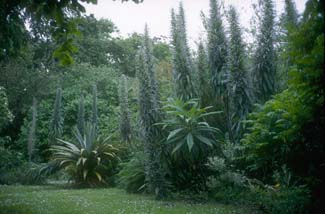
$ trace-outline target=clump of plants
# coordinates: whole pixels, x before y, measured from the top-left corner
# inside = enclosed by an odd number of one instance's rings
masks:
[[[56,167],[60,170],[63,170],[67,173],[77,186],[88,186],[92,187],[96,186],[112,184],[114,183],[113,177],[117,172],[117,165],[119,161],[119,156],[118,156],[120,149],[108,142],[109,138],[102,140],[96,137],[96,131],[94,126],[87,124],[83,136],[77,128],[73,131],[75,136],[73,143],[59,139],[57,144],[54,145],[50,148],[53,154],[52,161],[52,166]]]

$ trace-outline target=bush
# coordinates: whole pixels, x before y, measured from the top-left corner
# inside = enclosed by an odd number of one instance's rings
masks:
[[[120,172],[118,173],[119,181],[119,186],[123,188],[127,191],[133,193],[143,192],[145,188],[145,160],[145,156],[143,152],[136,152],[131,156],[130,160],[120,164],[122,168]]]
[[[83,137],[77,128],[75,130],[75,143],[59,140],[60,143],[51,147],[51,151],[53,152],[53,159],[49,164],[49,168],[53,167],[57,167],[62,170],[64,170],[70,175],[72,180],[74,180],[76,185],[81,186],[95,186],[114,183],[112,176],[116,174],[116,170],[119,159],[118,155],[119,149],[107,142],[109,138],[104,140],[96,139],[95,128],[89,124],[88,123]]]
[[[167,170],[167,178],[177,190],[187,190],[199,192],[205,189],[205,182],[208,172],[205,165],[208,156],[214,152],[219,146],[216,136],[219,132],[218,128],[211,127],[205,120],[210,116],[220,112],[209,112],[210,107],[200,108],[196,100],[190,100],[186,102],[179,99],[169,99],[165,104],[163,108],[166,111],[167,119],[160,123],[168,133],[166,137],[165,149],[165,162]]]

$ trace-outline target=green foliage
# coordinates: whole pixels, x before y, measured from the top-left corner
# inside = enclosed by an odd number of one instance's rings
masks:
[[[218,133],[218,129],[212,127],[206,122],[205,122],[208,117],[217,113],[218,112],[207,112],[208,108],[199,108],[197,100],[190,100],[186,102],[179,100],[169,99],[163,108],[167,115],[167,119],[156,125],[163,125],[164,129],[170,134],[166,134],[165,145],[165,156],[164,161],[168,170],[167,173],[170,181],[176,190],[188,190],[197,192],[204,190],[206,175],[209,173],[205,166],[208,156],[214,152],[219,146],[216,139],[216,134]]]
[[[301,95],[291,90],[285,90],[282,93],[275,95],[274,99],[270,100],[263,105],[258,107],[254,112],[250,114],[248,120],[245,122],[248,127],[248,131],[242,140],[242,143],[247,146],[248,152],[243,158],[244,158],[250,163],[249,170],[256,173],[264,178],[268,178],[270,173],[279,168],[290,160],[294,154],[293,151],[296,146],[295,142],[299,141],[302,137],[299,132],[301,129],[304,121],[311,117],[311,109],[303,103]]]
[[[0,130],[11,121],[12,117],[12,115],[9,109],[8,108],[8,100],[5,91],[6,90],[2,87],[0,87]]]
[[[95,129],[91,124],[87,124],[84,135],[83,137],[77,128],[75,131],[75,142],[71,143],[63,140],[59,140],[60,144],[54,145],[50,148],[53,153],[53,161],[57,163],[59,168],[65,170],[71,177],[75,181],[76,185],[92,186],[96,186],[113,182],[108,179],[115,173],[115,168],[119,159],[118,155],[119,149],[107,142],[109,138],[102,141],[100,139],[96,139]]]
[[[163,122],[158,124],[162,125],[169,130],[169,134],[166,141],[167,144],[172,144],[173,146],[172,154],[179,155],[183,155],[188,156],[189,159],[199,159],[205,156],[206,148],[212,149],[216,145],[216,141],[213,136],[220,131],[216,128],[209,126],[210,125],[204,121],[205,117],[221,112],[210,112],[206,111],[211,107],[199,108],[198,106],[198,102],[194,100],[190,100],[185,102],[179,99],[173,100],[175,99],[170,98],[163,108],[166,111],[168,119]]]
[[[7,184],[9,183],[11,179],[8,179],[8,177],[12,177],[10,175],[14,169],[23,164],[23,156],[22,154],[5,148],[1,145],[0,148],[0,183],[3,184]]]
[[[127,162],[121,163],[121,167],[122,167],[121,171],[118,173],[119,181],[119,186],[125,189],[126,191],[134,193],[143,192],[145,188],[145,156],[143,152],[137,152],[133,154],[132,154],[131,158]]]

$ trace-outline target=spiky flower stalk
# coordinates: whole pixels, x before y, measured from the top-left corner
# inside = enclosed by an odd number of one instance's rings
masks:
[[[84,136],[85,126],[85,112],[84,101],[84,97],[82,94],[79,102],[78,110],[77,121],[77,127],[81,135]]]
[[[240,138],[241,128],[240,122],[245,119],[251,107],[251,102],[250,93],[247,74],[247,70],[245,67],[245,54],[244,45],[242,39],[242,32],[239,24],[237,11],[231,6],[229,10],[229,29],[230,33],[229,44],[228,63],[229,75],[228,95],[230,104],[230,113],[229,117],[230,121],[230,128],[229,132],[232,139],[238,142],[239,138]]]
[[[142,47],[144,48],[145,58],[149,76],[151,88],[153,96],[154,107],[157,108],[159,107],[159,97],[158,84],[156,78],[154,67],[153,58],[153,53],[152,42],[149,36],[149,32],[147,24],[145,24],[144,36],[143,41]]]
[[[261,13],[262,13],[260,22],[259,31],[257,37],[257,46],[255,54],[253,60],[253,72],[255,76],[255,84],[257,87],[257,92],[256,90],[257,97],[260,103],[263,103],[269,99],[275,92],[275,78],[276,70],[275,61],[274,38],[274,18],[275,14],[272,0],[260,0],[261,9]]]
[[[62,113],[62,92],[61,88],[58,88],[56,92],[56,96],[54,106],[54,110],[53,110],[51,122],[50,127],[50,137],[52,142],[54,142],[56,139],[61,137],[63,132],[63,125],[64,119]]]
[[[154,124],[160,121],[161,114],[159,110],[155,105],[155,95],[159,93],[154,89],[152,85],[153,80],[151,78],[155,76],[150,75],[149,71],[150,65],[147,64],[149,60],[145,58],[151,53],[145,52],[149,50],[142,47],[139,51],[137,55],[137,75],[139,82],[139,114],[140,132],[141,138],[144,143],[144,150],[146,155],[145,168],[146,179],[147,189],[149,193],[155,193],[157,199],[164,197],[165,193],[163,168],[161,162],[162,150],[162,146],[160,143],[160,135],[161,131],[159,127]]]
[[[124,141],[130,143],[132,134],[130,115],[128,100],[128,94],[127,81],[127,77],[124,75],[122,75],[120,81],[119,95],[120,107],[120,133],[122,141]]]
[[[198,46],[197,66],[198,78],[198,96],[200,100],[200,105],[203,107],[209,106],[211,102],[212,97],[211,96],[212,92],[212,88],[210,86],[209,77],[210,77],[208,61],[207,60],[207,55],[203,44],[201,40]]]
[[[97,99],[97,87],[94,83],[93,88],[93,95],[92,110],[92,114],[91,121],[93,128],[94,126],[95,133],[97,136],[98,132],[98,116]]]
[[[194,73],[189,49],[187,42],[186,29],[185,16],[183,6],[180,2],[179,9],[179,14],[175,14],[174,10],[172,10],[171,15],[171,33],[172,37],[173,69],[173,75],[175,96],[185,101],[195,97],[195,91],[193,85],[193,77]]]
[[[220,7],[217,0],[210,0],[210,12],[207,25],[208,48],[208,54],[209,64],[212,80],[212,86],[214,90],[214,95],[221,97],[225,89],[225,85],[223,84],[224,76],[224,72],[226,64],[227,50],[227,42],[224,30],[224,28],[221,16]]]
[[[299,16],[294,1],[290,0],[285,0],[285,10],[283,16],[285,28],[288,28],[286,29],[293,27],[297,27],[298,25],[298,18]]]
[[[28,138],[28,155],[29,161],[31,164],[34,153],[34,151],[36,136],[36,131],[37,113],[37,100],[34,96],[33,98],[32,113],[32,120],[30,124],[30,126]]]

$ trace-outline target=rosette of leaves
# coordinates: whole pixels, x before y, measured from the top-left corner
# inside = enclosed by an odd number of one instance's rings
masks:
[[[76,127],[74,133],[75,137],[74,142],[70,142],[58,139],[59,143],[51,147],[51,151],[53,152],[53,161],[57,163],[58,168],[66,171],[70,175],[72,180],[74,180],[77,185],[84,186],[96,186],[106,184],[108,184],[109,180],[115,173],[117,164],[119,160],[118,153],[120,150],[108,142],[109,138],[107,138],[103,141],[96,137],[95,131],[95,127],[90,124],[87,124],[84,136],[81,135],[79,130]]]
[[[185,102],[180,99],[175,99],[169,98],[163,107],[167,115],[168,119],[159,124],[163,125],[169,132],[168,136],[166,140],[167,144],[171,144],[173,148],[172,150],[172,154],[177,155],[181,154],[186,156],[190,155],[191,158],[197,157],[203,155],[207,149],[211,150],[215,146],[217,142],[216,137],[220,130],[211,126],[206,122],[206,118],[212,115],[220,113],[219,111],[209,112],[208,111],[211,107],[200,108],[198,104],[197,100],[193,99]]]

